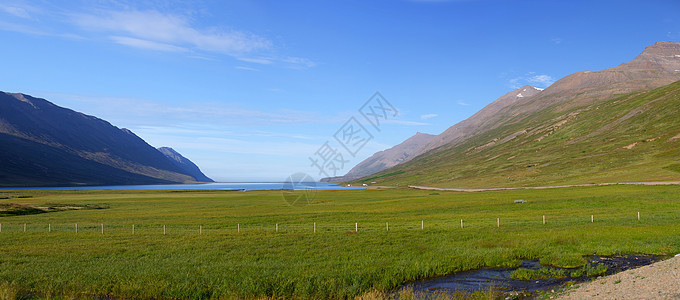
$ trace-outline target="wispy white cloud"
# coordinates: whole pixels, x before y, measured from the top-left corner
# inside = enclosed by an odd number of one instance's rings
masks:
[[[345,117],[340,114],[333,116],[324,116],[321,112],[290,109],[284,109],[262,110],[248,107],[242,104],[233,102],[229,103],[202,101],[184,101],[189,104],[181,105],[174,105],[164,102],[146,99],[119,97],[103,97],[57,93],[47,93],[45,96],[56,101],[63,101],[65,105],[87,113],[92,113],[105,119],[118,120],[125,124],[131,124],[139,126],[169,123],[180,124],[192,123],[249,126],[271,126],[287,124],[327,123],[338,123]],[[134,111],[129,109],[135,107]]]
[[[235,66],[235,68],[241,70],[254,71],[259,72],[260,70],[255,68],[242,66]]]
[[[130,37],[118,36],[111,36],[110,39],[116,43],[123,45],[142,49],[162,51],[171,52],[185,52],[189,51],[188,49],[181,47],[163,43],[140,39]]]
[[[457,104],[463,106],[467,106],[470,104],[463,101],[459,101],[461,100],[457,101]]]
[[[28,26],[22,24],[18,24],[10,22],[7,22],[0,20],[0,29],[6,31],[10,31],[24,34],[35,35],[48,35],[48,33],[44,31]]]
[[[312,153],[319,147],[316,143],[309,141],[305,143],[297,141],[291,141],[287,142],[277,141],[268,142],[262,139],[254,140],[238,139],[215,136],[204,136],[191,139],[191,141],[183,142],[181,138],[174,139],[174,143],[179,147],[204,151],[208,150],[219,153],[235,153],[252,155],[257,154],[272,156],[283,156],[296,157],[303,153]],[[140,134],[152,136],[153,134],[142,129],[136,129]]]
[[[541,86],[546,87],[550,85],[555,82],[555,79],[551,76],[543,74],[544,75],[538,75],[532,76],[527,79],[532,84]]]
[[[46,9],[40,6],[18,3],[0,3],[0,30],[17,32],[25,34],[51,36],[83,40],[97,40],[104,36],[116,44],[143,50],[182,53],[188,56],[201,59],[212,56],[226,55],[245,62],[264,65],[273,64],[288,68],[305,69],[315,67],[317,63],[307,58],[283,55],[278,50],[274,43],[266,37],[243,30],[234,29],[222,24],[206,26],[200,25],[195,14],[185,10],[167,9],[168,5],[156,4],[145,10],[138,9],[135,2],[111,2],[100,5],[95,9],[70,10],[66,8]]]
[[[13,16],[16,17],[27,19],[31,19],[32,18],[29,12],[30,8],[30,7],[26,6],[22,6],[10,4],[0,4],[0,11]]]
[[[551,40],[553,43],[558,45],[562,43],[563,41],[563,39],[561,38],[555,37],[557,38],[552,38]]]
[[[425,123],[421,122],[404,120],[394,119],[390,119],[382,121],[387,124],[394,124],[411,126],[415,126],[432,125],[429,123]]]
[[[510,88],[516,89],[525,85],[530,85],[535,86],[541,88],[545,88],[549,86],[556,81],[552,76],[544,74],[537,74],[534,72],[529,72],[524,75],[513,78],[508,81]]]
[[[280,63],[290,68],[297,69],[305,69],[314,67],[318,64],[311,60],[305,58],[295,57],[285,57],[281,58],[269,56],[270,57],[260,56],[254,56],[252,57],[239,57],[236,59],[246,62],[265,65]]]
[[[19,22],[11,22],[5,21],[0,19],[0,30],[9,31],[25,34],[31,35],[44,36],[48,36],[68,39],[73,40],[84,40],[85,38],[80,35],[72,33],[63,33],[55,32],[52,28],[35,26],[36,22],[30,22],[30,24],[23,24]]]
[[[173,134],[179,136],[191,136],[195,137],[210,136],[219,136],[223,137],[228,136],[234,143],[245,138],[259,137],[274,138],[278,138],[288,140],[310,140],[318,137],[295,134],[291,134],[260,130],[239,128],[239,130],[228,130],[223,126],[208,124],[157,124],[155,125],[148,125],[136,126],[137,129],[155,135],[162,135]]]
[[[242,61],[247,62],[253,63],[266,65],[274,63],[274,59],[270,57],[238,57],[237,59]]]
[[[286,63],[290,66],[296,68],[311,68],[316,66],[317,64],[309,59],[297,57],[286,57],[281,60]]]
[[[671,40],[676,40],[680,39],[680,31],[674,32],[669,31],[667,34],[667,37]]]
[[[439,115],[437,114],[424,114],[426,115],[421,115],[420,118],[424,120],[436,117]]]
[[[271,48],[271,42],[265,38],[241,31],[197,28],[191,24],[191,20],[184,16],[164,13],[157,11],[139,11],[135,10],[125,11],[111,11],[103,11],[98,14],[87,14],[81,13],[72,15],[71,20],[78,26],[86,30],[101,31],[116,35],[127,35],[134,39],[145,40],[155,43],[167,44],[179,47],[189,47],[204,51],[217,52],[233,55]]]
[[[513,78],[508,81],[509,84],[511,88],[516,89],[524,85],[520,83],[522,83],[523,78],[519,78],[519,77],[517,78]]]
[[[439,3],[456,2],[462,2],[477,1],[475,0],[407,0],[405,1],[413,2],[432,3]]]
[[[220,60],[212,57],[211,57],[203,55],[193,54],[191,55],[188,56],[188,57],[202,60],[211,61],[218,61]]]

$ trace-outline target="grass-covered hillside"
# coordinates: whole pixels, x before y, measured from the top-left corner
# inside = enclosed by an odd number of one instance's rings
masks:
[[[653,90],[636,92],[578,105],[569,101],[557,103],[535,113],[507,116],[505,125],[483,132],[454,145],[446,145],[431,151],[406,163],[362,179],[361,182],[376,182],[380,185],[423,185],[447,187],[496,187],[643,181],[680,180],[680,81]],[[573,99],[580,99],[578,94]]]

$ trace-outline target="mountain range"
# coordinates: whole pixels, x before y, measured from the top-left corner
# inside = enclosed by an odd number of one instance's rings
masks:
[[[411,160],[419,149],[431,141],[434,135],[427,134],[418,132],[413,136],[401,143],[393,147],[386,150],[377,152],[367,159],[361,162],[351,169],[346,175],[342,176],[322,178],[320,182],[341,182],[350,181],[370,175]]]
[[[649,46],[632,61],[602,71],[583,71],[566,76],[544,90],[529,86],[523,86],[502,96],[469,118],[452,126],[413,152],[409,159],[398,162],[393,166],[362,178],[348,180],[362,183],[375,182],[379,184],[451,186],[461,187],[520,186],[552,184],[680,179],[680,162],[676,160],[680,143],[680,96],[680,43],[659,42]],[[364,165],[370,158],[356,166]]]
[[[424,185],[450,187],[528,186],[582,183],[664,180],[680,180],[680,72],[680,43],[659,42],[645,48],[643,52],[631,61],[612,68],[599,71],[583,71],[566,76],[543,90],[532,86],[523,86],[505,94],[467,119],[452,126],[438,135],[418,133],[396,146],[376,153],[360,163],[343,176],[321,179],[332,182],[377,183],[381,185]],[[54,186],[156,184],[211,182],[194,163],[169,147],[154,148],[129,130],[116,127],[101,119],[55,105],[46,100],[23,94],[0,92],[0,186]]]
[[[156,184],[211,182],[209,178],[202,174],[195,165],[171,149],[157,150],[129,130],[116,127],[101,119],[58,106],[44,99],[36,98],[24,94],[0,92],[0,186],[57,186],[102,185]]]

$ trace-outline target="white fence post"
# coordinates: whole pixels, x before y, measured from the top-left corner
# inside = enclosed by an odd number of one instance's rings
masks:
[[[199,225],[199,235],[202,234],[202,225]]]
[[[386,231],[389,231],[389,225],[387,221],[386,224]]]
[[[78,230],[78,225],[76,222],[75,227],[75,231],[77,234]]]
[[[240,232],[240,224],[241,223],[237,224],[237,232],[241,233]]]
[[[638,210],[637,214],[637,218],[639,222],[640,220],[640,213]]]
[[[101,234],[104,234],[104,225],[102,222],[101,227]]]
[[[359,222],[355,223],[355,232],[358,232],[358,223]]]
[[[316,222],[315,221],[313,226],[314,228],[314,233],[316,233]]]
[[[166,235],[166,225],[163,225],[163,234]]]
[[[135,232],[135,226],[133,223],[132,228],[132,234],[136,233]]]
[[[500,218],[497,218],[497,227],[500,228]]]
[[[424,220],[421,220],[421,230],[424,230]]]
[[[51,232],[51,224],[48,224],[48,232]]]
[[[542,218],[542,222],[545,226],[545,215],[543,215]]]
[[[276,232],[278,232],[278,224],[277,222],[275,228]]]
[[[461,219],[461,229],[463,229],[463,219]]]
[[[594,223],[594,215],[591,215],[591,223]]]

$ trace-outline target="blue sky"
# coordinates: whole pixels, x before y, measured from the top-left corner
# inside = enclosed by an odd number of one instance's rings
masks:
[[[466,118],[505,93],[524,84],[545,88],[557,79],[578,71],[605,69],[633,59],[648,45],[660,41],[680,41],[680,0],[625,1],[398,0],[386,1],[163,1],[159,0],[45,1],[3,0],[0,4],[0,54],[3,70],[0,74],[0,91],[27,93],[106,120],[119,127],[128,128],[154,146],[170,146],[197,163],[208,176],[221,181],[281,181],[294,172],[305,172],[317,179],[325,176],[310,162],[321,153],[335,153],[335,174],[341,175],[374,152],[393,146],[419,131],[435,134]],[[379,126],[374,128],[358,110],[378,91],[398,111],[398,115],[384,113]],[[371,136],[351,143],[363,146],[353,156],[334,136],[353,117]]]

